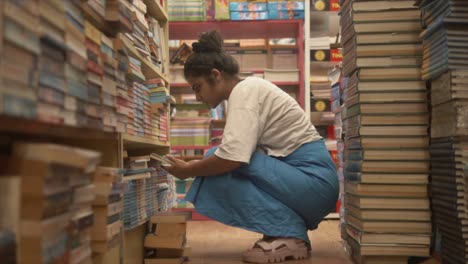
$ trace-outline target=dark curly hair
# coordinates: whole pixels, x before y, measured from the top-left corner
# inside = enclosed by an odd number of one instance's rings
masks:
[[[202,33],[198,41],[193,43],[192,44],[193,53],[188,57],[184,65],[184,74],[185,78],[192,77],[206,77],[209,82],[213,83],[211,72],[214,68],[218,70],[228,78],[236,76],[239,72],[239,66],[236,60],[230,55],[225,53],[223,47],[223,39],[218,31],[210,31],[208,32]]]

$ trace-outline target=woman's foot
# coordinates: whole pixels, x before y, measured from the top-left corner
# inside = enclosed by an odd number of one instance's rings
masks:
[[[248,250],[243,253],[242,257],[244,262],[259,263],[269,263],[280,262],[291,259],[295,260],[299,259],[303,259],[308,257],[308,249],[306,243],[302,240],[294,238],[289,238],[271,237],[264,235],[263,239],[256,242],[252,248]]]

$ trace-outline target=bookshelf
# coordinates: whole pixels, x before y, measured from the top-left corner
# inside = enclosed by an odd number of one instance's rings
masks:
[[[162,22],[167,23],[168,19],[168,16],[166,11],[163,6],[162,7],[159,1],[160,0],[144,0],[145,5],[146,3],[147,8],[147,12],[149,15]]]
[[[131,56],[135,57],[142,62],[142,71],[144,76],[151,79],[155,79],[159,78],[164,80],[166,83],[168,80],[167,75],[162,73],[159,69],[157,69],[155,65],[147,60],[147,59],[142,57],[141,55],[129,41],[128,39],[124,38],[122,40],[125,46],[125,47]]]

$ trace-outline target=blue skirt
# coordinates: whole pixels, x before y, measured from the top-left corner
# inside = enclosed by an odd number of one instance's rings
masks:
[[[335,166],[325,145],[323,139],[309,143],[305,144],[286,157],[277,158],[269,156],[261,152],[255,152],[252,156],[249,165],[244,165],[233,171],[222,175],[205,177],[196,177],[189,191],[186,196],[186,200],[193,203],[197,212],[225,224],[276,237],[291,237],[298,238],[310,243],[306,231],[316,229],[318,225],[328,213],[334,211],[339,191],[339,184]],[[210,149],[207,154],[208,156],[213,154],[216,149]]]

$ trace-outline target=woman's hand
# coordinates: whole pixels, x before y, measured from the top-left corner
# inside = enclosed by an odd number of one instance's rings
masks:
[[[171,161],[174,163],[170,166],[162,166],[162,168],[177,178],[183,180],[193,176],[189,167],[189,162],[186,162],[182,160],[172,157],[174,156],[167,155],[166,157]]]

